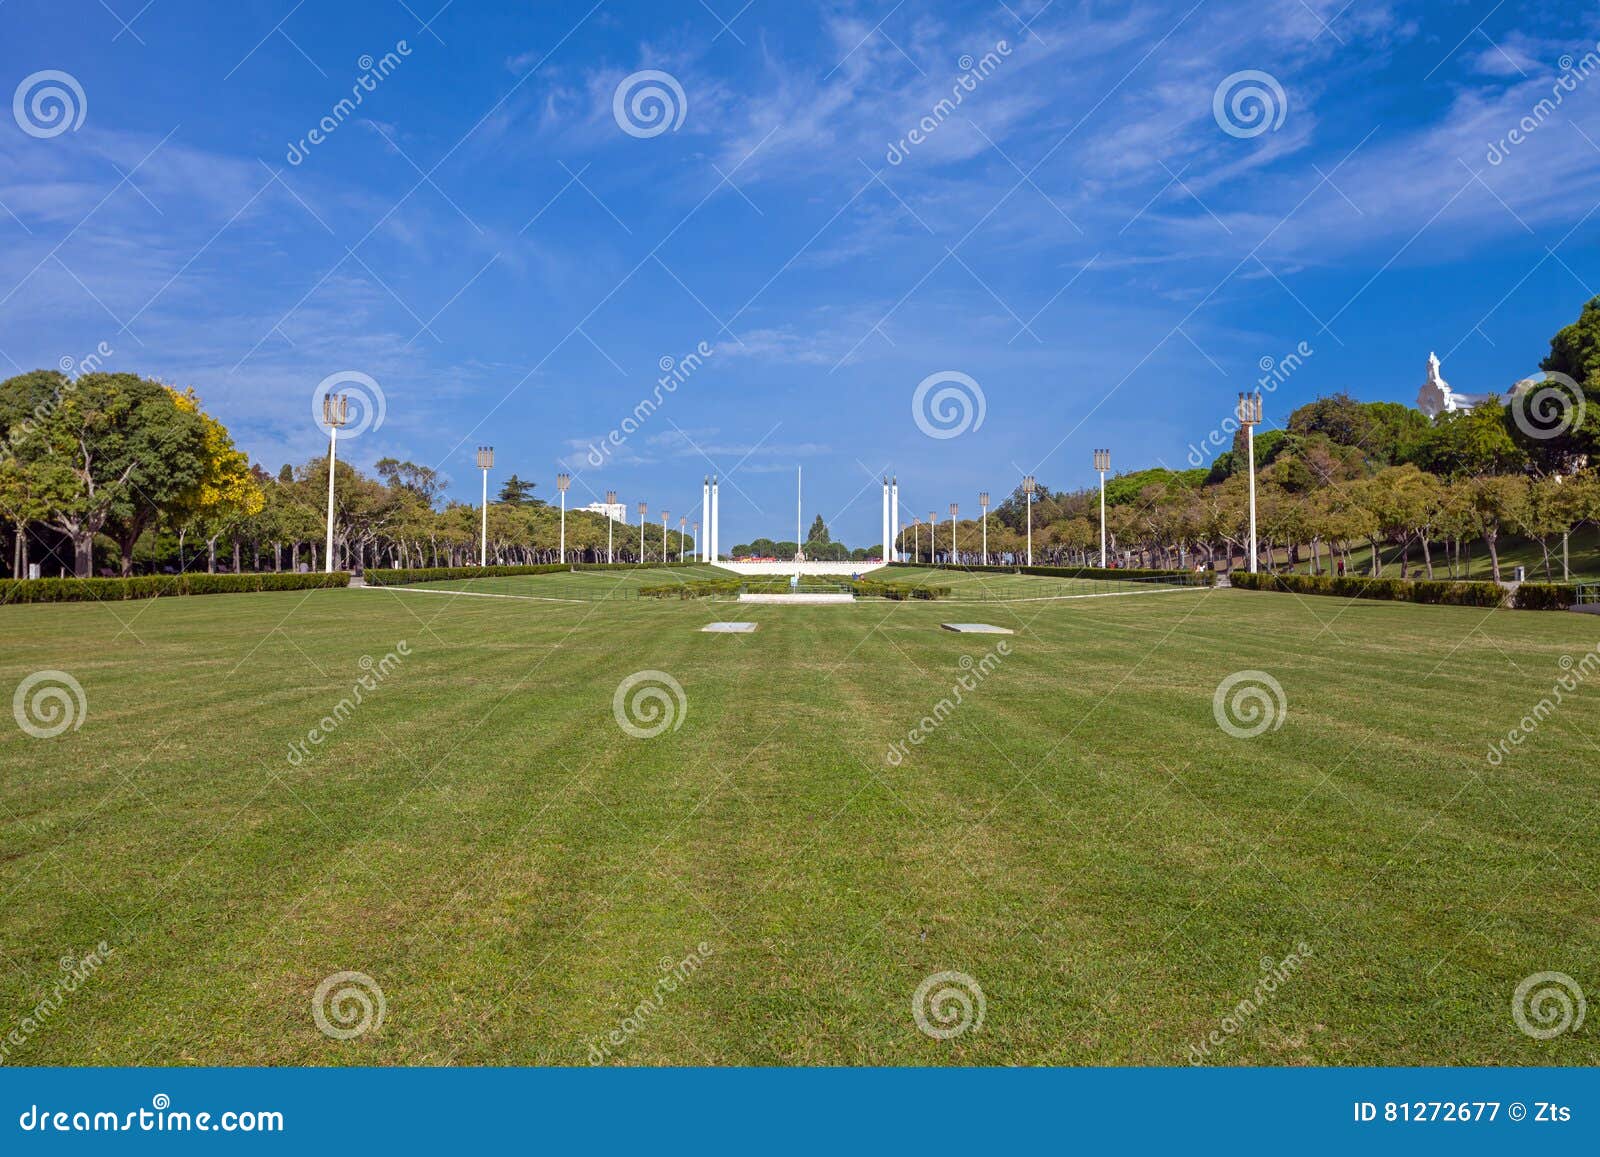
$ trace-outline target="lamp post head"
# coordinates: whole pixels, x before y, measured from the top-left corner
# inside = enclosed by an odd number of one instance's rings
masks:
[[[980,507],[986,510],[990,503],[990,495],[988,491],[984,491],[979,494],[978,500]]]
[[[1240,392],[1237,408],[1237,418],[1241,425],[1252,426],[1262,423],[1263,417],[1262,400],[1260,392],[1250,393]]]
[[[492,446],[479,446],[477,452],[477,467],[481,470],[487,470],[492,468],[494,464],[494,450]]]
[[[331,428],[341,428],[348,423],[348,395],[330,393],[323,396],[323,420],[325,425]]]
[[[1104,473],[1110,471],[1110,453],[1109,449],[1095,449],[1093,452],[1094,466],[1095,472]]]
[[[949,506],[949,513],[952,519],[956,518],[958,515],[958,503],[952,502]]]
[[[640,501],[637,505],[637,511],[642,519],[647,513],[648,508],[646,502]]]
[[[571,478],[569,473],[558,473],[556,476],[556,483],[558,491],[565,494],[569,489]]]
[[[665,526],[669,518],[670,514],[669,510],[663,509],[661,512],[662,525]]]
[[[1029,474],[1025,476],[1022,482],[1022,488],[1024,492],[1030,499],[1037,489],[1036,479],[1034,475]]]

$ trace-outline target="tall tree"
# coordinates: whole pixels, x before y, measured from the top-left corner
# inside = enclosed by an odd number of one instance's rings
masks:
[[[499,503],[510,506],[521,506],[533,503],[533,493],[536,487],[536,483],[520,479],[518,475],[514,473],[504,482],[496,500]]]

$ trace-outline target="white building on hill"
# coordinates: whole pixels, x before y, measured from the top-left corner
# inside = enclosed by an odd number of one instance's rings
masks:
[[[589,512],[597,513],[605,516],[616,522],[627,524],[626,503],[614,503],[594,502],[586,505],[583,509]]]

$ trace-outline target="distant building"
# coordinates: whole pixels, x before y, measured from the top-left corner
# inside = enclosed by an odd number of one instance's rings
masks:
[[[613,503],[595,502],[586,505],[583,509],[589,512],[600,514],[616,522],[627,524],[626,503]]]

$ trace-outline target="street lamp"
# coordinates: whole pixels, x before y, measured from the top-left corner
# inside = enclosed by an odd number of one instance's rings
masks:
[[[494,452],[493,447],[479,446],[477,453],[477,466],[482,473],[483,480],[481,514],[480,549],[480,566],[486,566],[487,520],[487,475],[494,463]]]
[[[913,562],[920,563],[920,521],[914,515],[913,520],[914,539],[913,556]]]
[[[331,573],[333,569],[334,553],[334,488],[337,430],[348,423],[348,395],[335,395],[330,393],[323,396],[323,418],[330,431],[329,477],[325,550],[325,573]]]
[[[687,516],[680,516],[679,524],[680,540],[679,559],[681,565],[686,559],[685,534],[685,529],[687,522]]]
[[[990,492],[984,491],[979,493],[979,504],[981,509],[982,533],[982,552],[981,565],[988,565],[987,560],[987,510],[990,504]]]
[[[608,490],[606,494],[606,513],[608,533],[608,564],[614,563],[613,532],[615,520],[614,511],[617,504],[617,493],[613,490]]]
[[[556,477],[556,483],[560,496],[560,540],[558,562],[564,564],[565,560],[565,497],[571,481],[569,473],[558,473]]]
[[[950,557],[952,566],[957,563],[956,552],[956,521],[958,513],[958,504],[953,502],[949,506],[949,511],[951,522]]]
[[[697,547],[697,563],[703,556],[703,546],[701,536],[701,521],[695,520],[691,525],[695,535]]]
[[[1106,561],[1105,477],[1110,468],[1110,449],[1095,449],[1093,453],[1094,469],[1099,473],[1100,483],[1100,567],[1105,568]]]
[[[645,519],[647,512],[647,503],[642,501],[637,504],[637,509],[640,520],[640,555],[639,562],[642,564],[645,560]]]
[[[667,544],[667,537],[668,533],[667,528],[670,512],[664,508],[661,512],[662,532],[662,562],[665,563],[669,562]]]
[[[1253,394],[1241,392],[1238,397],[1237,417],[1247,434],[1247,456],[1249,464],[1249,572],[1253,574],[1258,571],[1258,553],[1256,523],[1256,495],[1253,438],[1253,428],[1262,421],[1262,400],[1260,392],[1256,390]]]
[[[928,519],[930,530],[930,565],[937,566],[936,541],[936,529],[937,519],[936,512],[930,511]]]
[[[1027,546],[1026,551],[1027,565],[1031,567],[1033,562],[1031,539],[1031,514],[1033,502],[1033,496],[1037,489],[1035,476],[1030,474],[1024,477],[1022,484],[1026,502]]]

